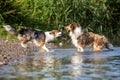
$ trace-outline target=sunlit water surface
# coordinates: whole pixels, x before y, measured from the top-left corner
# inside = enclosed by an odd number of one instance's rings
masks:
[[[104,50],[103,52],[91,52],[86,50],[84,53],[76,53],[76,49],[72,48],[73,49],[51,49],[54,50],[53,52],[45,54],[41,54],[40,52],[36,51],[34,51],[23,58],[15,64],[11,64],[6,66],[0,67],[0,80],[11,80],[9,79],[16,80],[120,80],[120,47],[116,47],[113,51]]]

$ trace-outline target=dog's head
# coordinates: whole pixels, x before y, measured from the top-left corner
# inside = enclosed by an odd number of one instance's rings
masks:
[[[61,32],[57,30],[52,30],[51,32],[50,30],[50,35],[55,35],[53,36],[58,37],[62,35],[62,32]]]
[[[65,28],[67,31],[74,32],[74,31],[78,26],[79,25],[75,22],[72,22],[72,23],[66,26]]]

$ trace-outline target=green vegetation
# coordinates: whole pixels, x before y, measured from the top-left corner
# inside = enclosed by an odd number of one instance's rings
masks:
[[[64,32],[64,34],[66,34],[66,32],[64,30],[64,26],[74,21],[79,22],[83,29],[87,29],[96,33],[102,34],[106,36],[114,42],[114,44],[119,43],[120,45],[120,40],[119,42],[120,36],[120,0],[1,0],[0,3],[0,37],[3,37],[7,35],[6,33],[2,27],[3,24],[9,24],[16,28],[20,28],[23,27],[39,29],[45,31],[51,30],[54,29],[58,29]],[[63,40],[68,37],[65,35],[64,35]]]

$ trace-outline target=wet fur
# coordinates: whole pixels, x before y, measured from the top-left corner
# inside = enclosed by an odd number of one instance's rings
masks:
[[[108,49],[113,50],[113,46],[112,45],[105,36],[100,35],[98,34],[94,34],[96,33],[86,31],[82,31],[80,26],[75,22],[72,23],[65,27],[66,30],[69,31],[69,34],[71,38],[73,43],[75,46],[76,48],[77,46],[77,51],[79,52],[83,52],[85,47],[92,47],[93,49],[93,51],[102,51],[102,49],[104,46]]]

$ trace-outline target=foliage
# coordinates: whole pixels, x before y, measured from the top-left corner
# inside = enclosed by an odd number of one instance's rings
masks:
[[[10,24],[14,26],[16,28],[20,28],[21,26],[30,28],[34,28],[43,30],[43,31],[55,29],[58,29],[64,32],[65,34],[64,27],[64,26],[69,24],[74,21],[79,22],[83,29],[87,29],[96,33],[103,34],[110,38],[115,39],[120,37],[120,33],[119,35],[120,30],[119,25],[120,27],[120,11],[119,13],[120,7],[120,1],[118,0],[1,0],[0,3],[0,23],[1,27],[3,24]],[[1,29],[3,29],[2,27]],[[64,37],[66,37],[65,35]]]

